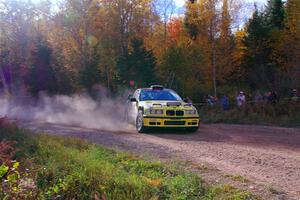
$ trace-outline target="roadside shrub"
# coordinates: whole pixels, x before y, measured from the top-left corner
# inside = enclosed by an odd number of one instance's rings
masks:
[[[18,150],[13,146],[17,143],[14,141],[0,141],[0,199],[33,199],[37,197],[38,191],[30,174],[28,169],[24,170],[24,167],[20,166],[20,162],[14,160],[15,157]]]
[[[37,184],[44,192],[48,198],[69,199],[90,199],[92,195],[104,196],[108,199],[150,199],[156,197],[160,199],[199,199],[203,192],[203,188],[201,179],[195,175],[188,175],[177,174],[170,171],[161,164],[144,161],[139,158],[125,154],[114,152],[90,145],[89,147],[81,150],[72,148],[73,144],[69,146],[65,143],[66,139],[60,138],[54,138],[47,136],[41,136],[40,140],[43,150],[38,152],[37,158],[45,158],[42,160],[39,159],[36,161],[45,167],[38,175]],[[66,142],[70,145],[70,140]],[[76,143],[79,141],[72,140]]]
[[[251,123],[260,124],[268,124],[288,126],[299,126],[300,122],[300,102],[290,101],[280,101],[274,104],[263,102],[256,104],[257,105],[248,104],[240,108],[233,107],[229,110],[224,110],[219,106],[210,107],[212,106],[206,106],[199,108],[200,114],[203,122],[212,123],[230,123],[253,124]]]

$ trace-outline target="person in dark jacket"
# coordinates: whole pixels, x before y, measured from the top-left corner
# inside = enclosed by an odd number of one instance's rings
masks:
[[[221,103],[223,110],[229,110],[229,97],[224,94],[221,99]]]

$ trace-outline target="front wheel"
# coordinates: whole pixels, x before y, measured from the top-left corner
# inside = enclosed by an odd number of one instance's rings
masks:
[[[144,126],[143,114],[141,110],[139,110],[138,113],[136,120],[136,128],[139,133],[143,133],[147,132],[147,127]]]

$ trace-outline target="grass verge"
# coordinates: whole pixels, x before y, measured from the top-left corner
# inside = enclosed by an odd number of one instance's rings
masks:
[[[0,120],[0,143],[5,146],[6,150],[0,151],[0,176],[1,180],[0,195],[0,199],[99,199],[103,200],[110,199],[122,200],[135,199],[176,199],[180,200],[187,199],[230,199],[234,200],[247,199],[254,199],[250,193],[243,192],[229,186],[206,186],[198,175],[182,170],[174,166],[168,166],[159,162],[147,161],[141,158],[126,153],[118,152],[97,146],[78,139],[37,134],[33,134],[8,123]],[[16,153],[6,156],[13,147]]]

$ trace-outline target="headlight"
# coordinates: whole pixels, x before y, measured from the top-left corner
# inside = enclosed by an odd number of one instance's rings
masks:
[[[197,114],[197,110],[186,110],[186,115],[196,115]]]
[[[145,114],[156,115],[162,115],[163,114],[163,110],[159,109],[150,109],[146,110]]]

